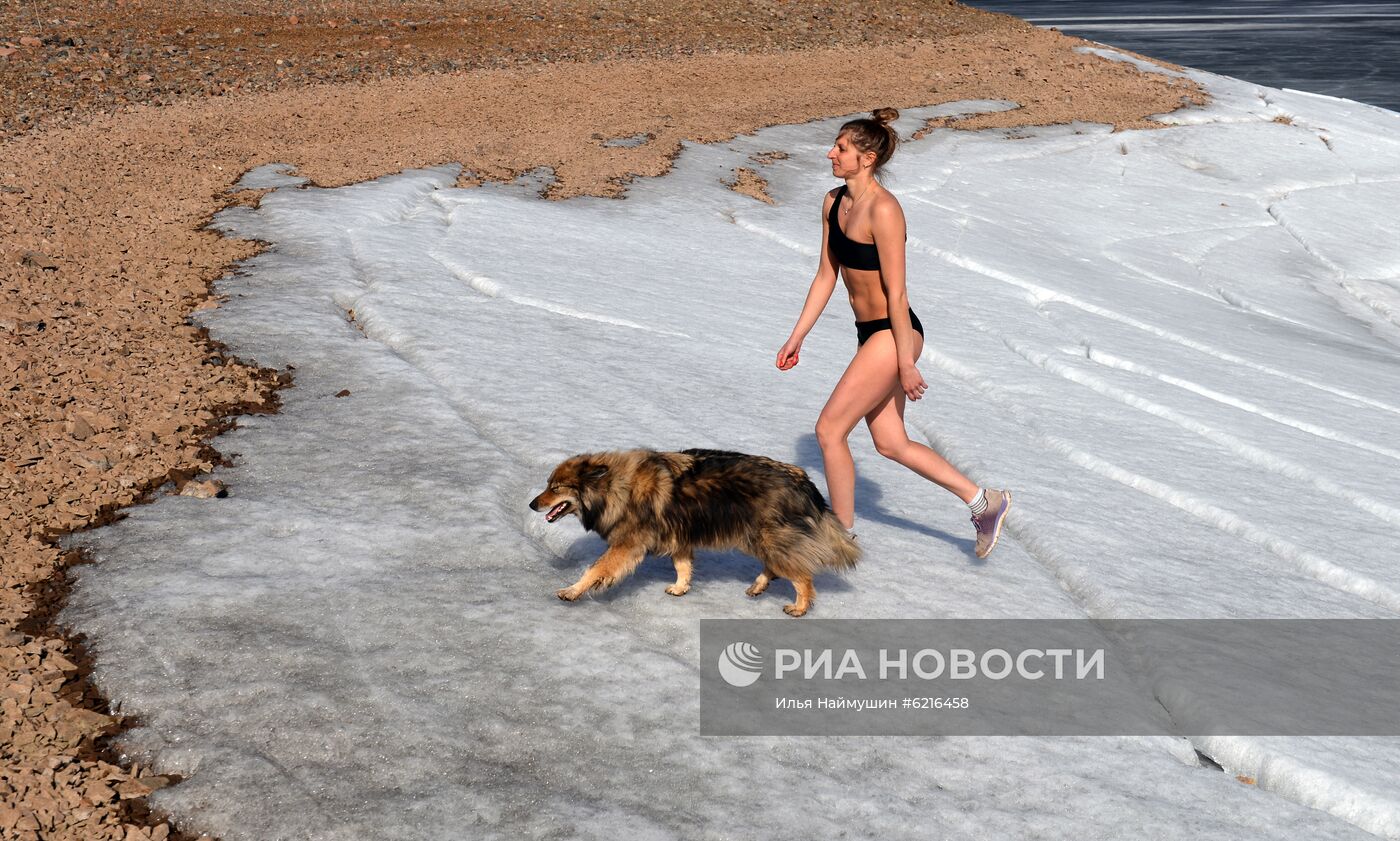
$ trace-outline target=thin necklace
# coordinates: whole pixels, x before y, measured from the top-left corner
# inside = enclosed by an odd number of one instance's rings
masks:
[[[852,196],[852,200],[849,206],[844,209],[844,214],[848,215],[857,203],[874,185],[872,184],[867,186],[866,190],[863,191],[859,197]],[[848,189],[848,195],[849,193],[849,187]]]

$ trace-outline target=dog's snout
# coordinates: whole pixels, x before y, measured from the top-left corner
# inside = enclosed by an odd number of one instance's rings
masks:
[[[542,500],[544,495],[543,493],[534,498],[529,504],[530,509],[534,511],[540,511],[543,506]]]

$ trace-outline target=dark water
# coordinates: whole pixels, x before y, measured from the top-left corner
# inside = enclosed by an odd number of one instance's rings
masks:
[[[1064,32],[1181,64],[1268,85],[1344,97],[1400,111],[1400,2],[1347,2],[1251,0],[1228,2],[1169,0],[963,0],[973,7],[1016,15],[1041,26],[1054,26]]]

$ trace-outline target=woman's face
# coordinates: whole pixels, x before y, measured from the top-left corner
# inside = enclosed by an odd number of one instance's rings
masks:
[[[827,156],[832,165],[832,173],[834,177],[847,178],[855,176],[870,165],[875,157],[873,153],[861,153],[850,140],[848,131],[839,134]]]

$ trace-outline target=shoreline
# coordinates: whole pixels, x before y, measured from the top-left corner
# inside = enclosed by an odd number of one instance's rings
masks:
[[[226,192],[245,171],[264,162],[289,162],[316,186],[338,186],[417,166],[457,161],[480,179],[506,179],[539,166],[552,166],[559,180],[550,195],[617,195],[631,178],[665,173],[681,140],[714,141],[769,125],[868,110],[874,104],[903,108],[960,99],[1011,99],[1021,108],[956,124],[967,129],[1089,121],[1134,128],[1200,94],[1195,87],[1072,50],[1079,40],[1010,23],[1003,30],[887,45],[879,51],[839,48],[572,63],[317,86],[136,108],[0,142],[0,201],[11,215],[1,256],[0,336],[6,341],[6,425],[0,481],[4,553],[3,639],[8,682],[32,688],[5,712],[14,764],[0,826],[18,830],[29,820],[54,837],[83,837],[168,837],[168,824],[147,814],[143,795],[166,780],[117,766],[115,750],[101,738],[125,726],[88,682],[90,658],[52,622],[67,592],[64,570],[76,560],[53,544],[58,535],[108,522],[124,507],[211,469],[220,457],[211,438],[250,408],[272,410],[279,375],[229,359],[186,316],[214,304],[209,284],[261,249],[255,242],[223,239],[205,226],[226,205],[256,202],[265,191]],[[878,53],[886,77],[851,81],[828,72]],[[638,147],[606,146],[599,140],[642,134],[654,138]],[[79,823],[55,821],[91,809]]]

